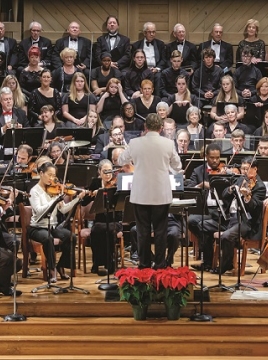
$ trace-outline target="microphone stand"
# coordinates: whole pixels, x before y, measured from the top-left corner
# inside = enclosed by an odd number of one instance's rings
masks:
[[[206,137],[207,121],[208,113],[211,108],[211,106],[206,106],[202,109],[207,110],[204,113],[204,146],[203,167],[203,175],[202,196],[202,217],[201,221],[202,233],[201,259],[201,264],[200,285],[201,288],[200,293],[200,313],[197,313],[191,316],[189,320],[194,321],[203,322],[212,321],[212,316],[207,314],[203,314],[204,296],[203,292],[204,290],[204,286],[203,282],[204,278],[204,270],[203,255],[204,233],[203,228],[204,230],[204,215],[206,199],[205,192],[205,184],[206,162],[205,155]],[[205,287],[207,291],[208,291],[208,287]]]
[[[219,281],[217,285],[209,286],[208,289],[218,288],[222,290],[227,290],[233,292],[235,291],[232,288],[222,284],[221,273],[222,257],[221,228],[221,216],[226,221],[228,220],[225,212],[222,206],[221,201],[219,198],[218,193],[215,187],[212,187],[214,182],[218,180],[222,180],[222,178],[220,179],[215,179],[215,181],[212,180],[210,184],[211,188],[211,191],[215,198],[216,202],[218,206],[218,215],[219,219],[218,228],[219,250]]]
[[[18,321],[25,321],[26,319],[25,315],[19,314],[17,312],[16,299],[17,277],[17,248],[16,227],[16,209],[15,202],[16,180],[16,175],[15,170],[14,168],[13,175],[13,192],[14,196],[13,209],[13,259],[13,270],[14,268],[13,279],[14,284],[13,291],[13,314],[9,314],[4,317],[4,321],[9,321],[13,322]],[[12,143],[13,159],[15,159],[15,127],[14,120],[11,121],[12,127]],[[10,166],[11,164],[13,162],[10,162]]]
[[[239,290],[241,288],[248,288],[252,290],[257,291],[257,289],[252,286],[248,285],[244,285],[241,281],[241,240],[240,242],[241,236],[241,229],[242,215],[243,213],[248,221],[249,217],[244,206],[244,204],[240,193],[236,187],[234,187],[233,190],[234,196],[236,197],[238,209],[237,213],[238,215],[238,272],[237,283],[231,286],[235,288],[235,290]]]
[[[47,217],[48,221],[48,238],[50,238],[51,234],[51,227],[50,223],[51,215],[56,206],[59,202],[63,200],[64,194],[59,195],[43,214],[39,216],[39,217],[36,221],[37,223],[44,218]],[[50,279],[50,270],[49,261],[47,261],[48,265],[48,280],[46,285],[42,285],[31,290],[32,293],[35,293],[40,290],[45,289],[55,288],[60,290],[63,292],[65,292],[65,290],[59,286],[55,285],[52,285]]]

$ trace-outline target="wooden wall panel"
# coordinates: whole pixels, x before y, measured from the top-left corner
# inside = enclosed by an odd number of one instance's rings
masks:
[[[130,37],[132,43],[142,36],[142,27],[145,21],[155,21],[157,28],[157,37],[166,42],[173,41],[172,31],[175,24],[179,21],[185,25],[188,39],[197,44],[208,39],[213,23],[220,22],[224,28],[224,39],[235,45],[243,38],[243,31],[246,21],[250,18],[257,18],[260,22],[260,36],[268,45],[268,0],[259,0],[254,2],[250,0],[161,0],[110,0],[106,1],[94,0],[24,0],[24,11],[23,36],[30,36],[27,30],[29,23],[33,20],[39,21],[44,27],[43,35],[51,38],[53,42],[64,34],[68,25],[72,20],[80,23],[83,35],[95,41],[100,34],[105,31],[104,23],[107,16],[112,13],[120,19],[120,32]]]

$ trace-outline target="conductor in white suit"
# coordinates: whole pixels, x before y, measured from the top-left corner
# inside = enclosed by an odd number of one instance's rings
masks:
[[[151,224],[153,225],[155,246],[155,268],[166,268],[165,256],[167,241],[167,231],[169,206],[172,201],[172,192],[169,177],[169,167],[178,172],[181,168],[181,163],[180,158],[175,149],[174,141],[168,139],[160,136],[163,122],[161,118],[156,114],[149,114],[146,119],[145,125],[147,132],[145,136],[137,138],[131,140],[127,149],[119,156],[118,163],[120,165],[128,164],[132,161],[135,167],[130,197],[130,202],[134,204],[135,217],[137,229],[138,253],[140,261],[139,268],[151,268]]]

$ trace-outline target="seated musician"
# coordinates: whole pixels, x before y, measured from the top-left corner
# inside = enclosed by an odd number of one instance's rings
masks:
[[[257,240],[261,238],[263,203],[264,198],[265,200],[266,189],[264,184],[257,173],[258,166],[257,161],[250,157],[244,157],[241,162],[241,174],[244,175],[235,180],[234,184],[223,190],[222,197],[230,215],[230,221],[222,221],[221,225],[222,257],[221,274],[233,269],[233,261],[234,247],[238,245],[238,240],[240,236]],[[213,250],[214,233],[218,231],[218,221],[212,218],[203,222],[203,228],[200,222],[198,225],[198,234],[204,233],[204,252],[207,248],[207,251],[203,253],[206,260],[206,268],[211,267]],[[249,218],[248,220],[242,213],[241,226],[241,234],[239,234],[238,213],[238,207],[235,195],[236,190],[240,194],[243,204]],[[219,273],[221,269],[217,268],[213,273]],[[199,268],[197,265],[193,268]]]
[[[258,148],[258,152],[261,157],[267,157],[268,155],[268,136],[266,135],[267,136],[262,136],[259,140]]]
[[[57,141],[53,141],[49,146],[47,150],[47,157],[48,155],[51,159],[53,163],[60,165],[65,164],[67,157],[66,150],[65,152],[65,147],[64,143],[61,143]]]
[[[48,264],[50,271],[51,282],[54,283],[57,281],[56,274],[56,270],[59,272],[61,279],[69,279],[69,276],[65,274],[64,268],[70,268],[70,252],[71,244],[70,240],[71,234],[69,230],[64,228],[57,228],[57,210],[64,214],[70,211],[77,202],[85,196],[86,192],[84,191],[80,192],[78,196],[68,203],[60,201],[52,212],[50,219],[51,233],[49,234],[48,226],[49,226],[47,217],[37,221],[40,216],[45,213],[47,209],[51,206],[58,197],[63,198],[61,195],[49,195],[48,190],[53,181],[56,177],[56,167],[51,163],[43,163],[39,169],[40,178],[38,183],[30,190],[30,203],[32,207],[32,216],[28,232],[29,238],[42,244],[43,248]],[[59,238],[61,242],[60,244],[62,253],[56,267],[54,243],[54,238]],[[76,237],[73,235],[73,245],[75,250]],[[73,259],[73,264],[75,264],[75,259]]]
[[[97,137],[96,146],[94,150],[95,155],[96,154],[100,154],[103,150],[108,150],[105,148],[110,142],[110,136],[109,131],[108,131],[103,134],[98,135]],[[115,127],[119,127],[124,135],[124,137],[127,143],[129,142],[129,138],[126,136],[125,131],[125,126],[123,118],[121,116],[117,115],[112,119],[111,128]]]
[[[166,265],[171,267],[174,262],[174,256],[179,246],[179,241],[182,236],[181,233],[182,233],[181,228],[182,228],[181,223],[181,219],[173,214],[169,213],[168,216],[167,240],[167,252],[165,260],[166,261]],[[135,225],[130,230],[131,247],[130,258],[136,261],[140,258],[138,256],[137,235],[137,230]],[[151,251],[151,258],[153,264],[154,262],[154,255]],[[153,227],[152,232],[153,234]],[[153,242],[153,237],[152,240]]]
[[[190,134],[187,129],[179,129],[176,134],[176,139],[177,149],[179,154],[185,154],[188,152],[190,143],[190,138],[191,138]]]
[[[95,219],[93,226],[91,230],[91,237],[92,261],[93,263],[91,271],[93,273],[98,273],[98,267],[104,265],[110,274],[114,272],[114,264],[113,260],[114,246],[114,229],[113,216],[112,212],[109,212],[108,221],[109,219],[109,235],[110,247],[109,262],[107,265],[107,252],[106,229],[106,214],[102,213],[96,214]],[[88,204],[93,201],[99,189],[102,188],[115,186],[115,181],[112,170],[113,170],[113,166],[110,160],[104,159],[100,161],[98,168],[99,177],[94,179],[88,189],[92,192],[92,196],[87,196],[82,202],[82,206],[86,206]],[[122,229],[121,225],[118,221],[122,219],[118,217],[120,215],[116,213],[115,229],[117,233]]]
[[[103,159],[108,158],[108,149],[111,148],[119,146],[127,146],[126,139],[125,141],[124,136],[120,128],[121,127],[111,127],[109,131],[110,137],[110,141],[103,149],[103,150],[100,155],[100,159]]]
[[[232,147],[222,151],[222,154],[238,154],[242,152],[246,152],[250,150],[244,147],[245,139],[245,135],[243,131],[244,130],[237,129],[232,132],[230,141],[232,145]]]
[[[16,159],[16,163],[18,170],[18,172],[20,172],[19,170],[29,169],[30,170],[31,165],[31,161],[33,153],[33,148],[26,144],[22,144],[18,147],[17,152]]]
[[[164,119],[163,120],[163,128],[161,134],[163,136],[171,140],[175,140],[176,136],[176,124],[174,119],[170,118],[166,118]]]
[[[208,210],[208,215],[190,215],[188,219],[188,226],[190,231],[198,238],[199,243],[199,247],[201,250],[202,232],[200,232],[200,227],[202,223],[202,217],[205,220],[214,218],[217,222],[218,217],[218,213],[216,203],[216,201],[212,199],[210,191],[209,177],[209,173],[214,170],[214,172],[218,170],[220,164],[220,160],[221,150],[218,144],[212,143],[207,146],[205,152],[206,156],[205,175],[203,164],[195,168],[190,178],[188,186],[191,187],[203,188],[205,191],[206,199],[206,203]],[[212,244],[205,243],[203,247],[204,255],[204,270],[210,270],[212,262],[211,261],[213,255],[212,248]],[[196,266],[195,268],[200,270],[200,266]]]
[[[24,127],[28,127],[30,126],[25,111],[19,108],[15,108],[14,105],[13,94],[11,89],[7,87],[5,87],[0,90],[0,102],[1,106],[0,117],[1,137],[5,134],[7,129],[12,128],[13,124],[11,122],[12,119],[17,125],[16,126],[20,128]]]
[[[11,276],[13,275],[14,271],[13,252],[9,249],[8,249],[3,238],[1,231],[0,232],[0,291],[3,295],[8,296],[10,296],[14,295],[14,290],[11,286]],[[16,263],[16,271],[19,272],[22,268],[22,260],[17,258]],[[16,296],[20,296],[22,293],[20,290],[16,290]]]
[[[119,172],[128,173],[133,173],[134,171],[134,166],[132,163],[126,164],[122,166],[119,166],[118,164],[118,160],[119,156],[124,150],[125,149],[121,147],[119,148],[114,148],[112,152],[112,162],[114,167],[118,167],[119,171]]]

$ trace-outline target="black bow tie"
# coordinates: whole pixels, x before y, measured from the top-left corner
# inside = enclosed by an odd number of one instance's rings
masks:
[[[148,42],[150,41],[146,41],[146,44],[149,48],[150,43],[153,47],[154,44],[154,41]]]
[[[38,41],[32,41],[32,45],[37,44],[40,42]]]
[[[183,45],[184,43],[185,42],[181,42],[177,41],[177,45]]]
[[[0,43],[4,43],[4,39],[0,39]]]
[[[79,39],[75,38],[70,38],[70,41],[75,41],[75,42]]]
[[[116,38],[117,36],[117,34],[109,34],[109,38]]]
[[[213,41],[212,44],[214,45],[218,44],[216,45],[219,45],[222,43],[219,41]]]

